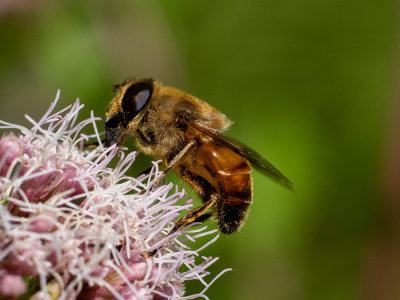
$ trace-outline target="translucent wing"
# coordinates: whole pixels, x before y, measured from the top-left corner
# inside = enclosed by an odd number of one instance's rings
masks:
[[[293,189],[293,185],[291,181],[285,177],[282,173],[263,157],[255,151],[243,143],[231,137],[228,137],[219,132],[218,131],[198,122],[188,120],[184,117],[181,117],[177,120],[183,124],[184,124],[194,128],[199,131],[211,137],[216,141],[222,145],[225,146],[240,155],[246,159],[256,168],[262,172],[262,173],[281,184],[290,189]]]

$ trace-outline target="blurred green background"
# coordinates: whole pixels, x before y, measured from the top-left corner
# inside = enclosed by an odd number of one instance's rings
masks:
[[[207,256],[219,256],[220,260],[211,269],[214,275],[228,266],[234,270],[223,275],[206,293],[211,299],[400,299],[400,121],[400,106],[398,102],[398,2],[393,0],[292,0],[204,1],[184,0],[108,1],[0,0],[0,119],[22,123],[25,112],[37,119],[46,110],[57,89],[61,89],[60,107],[72,103],[78,96],[86,106],[86,118],[92,108],[97,116],[102,116],[113,94],[111,86],[130,76],[155,78],[194,94],[221,110],[235,122],[229,134],[250,145],[273,163],[294,182],[296,193],[291,193],[254,171],[254,202],[247,224],[240,233],[222,237],[202,253]],[[188,293],[198,292],[202,287],[196,283],[187,283]]]

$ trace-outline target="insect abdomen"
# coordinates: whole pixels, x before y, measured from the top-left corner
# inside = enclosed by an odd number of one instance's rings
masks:
[[[220,199],[217,203],[216,212],[216,218],[221,231],[226,234],[232,233],[238,230],[243,224],[247,216],[248,208],[252,201],[252,186],[251,167],[248,161],[228,148],[212,144],[202,144],[197,151],[197,162],[202,172],[209,173],[202,176],[209,179],[210,183],[216,191]]]

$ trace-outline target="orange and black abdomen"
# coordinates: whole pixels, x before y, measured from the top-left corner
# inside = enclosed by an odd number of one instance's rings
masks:
[[[211,197],[219,197],[215,209],[215,215],[221,232],[228,234],[235,232],[241,227],[246,219],[249,207],[252,201],[252,186],[251,167],[248,161],[228,148],[214,144],[202,144],[197,148],[193,170],[186,170],[186,176],[182,174],[199,192],[204,201],[208,201]]]

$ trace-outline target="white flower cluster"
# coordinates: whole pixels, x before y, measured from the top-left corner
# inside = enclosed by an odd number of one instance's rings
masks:
[[[78,123],[78,115],[83,106],[77,101],[63,110],[53,113],[59,94],[40,122],[27,118],[34,126],[30,129],[0,120],[0,129],[7,130],[0,141],[0,297],[16,297],[26,293],[31,299],[176,299],[207,298],[204,293],[211,283],[229,269],[223,271],[208,283],[204,279],[209,273],[206,269],[219,258],[201,257],[199,252],[219,237],[215,230],[207,231],[205,227],[186,229],[166,238],[166,233],[178,216],[192,207],[190,198],[182,205],[174,205],[186,195],[171,183],[150,190],[152,183],[161,173],[155,161],[150,173],[134,178],[125,175],[135,160],[136,152],[126,154],[115,146],[103,149],[96,125],[99,119],[93,117]],[[188,280],[200,280],[205,288],[198,294],[184,296],[184,283]],[[193,250],[187,245],[200,237],[215,235],[199,249]],[[101,145],[93,150],[83,146],[90,139],[96,139]],[[148,259],[144,253],[157,250],[156,254]],[[82,130],[92,127],[93,134],[85,135]],[[23,278],[29,278],[28,287]]]

